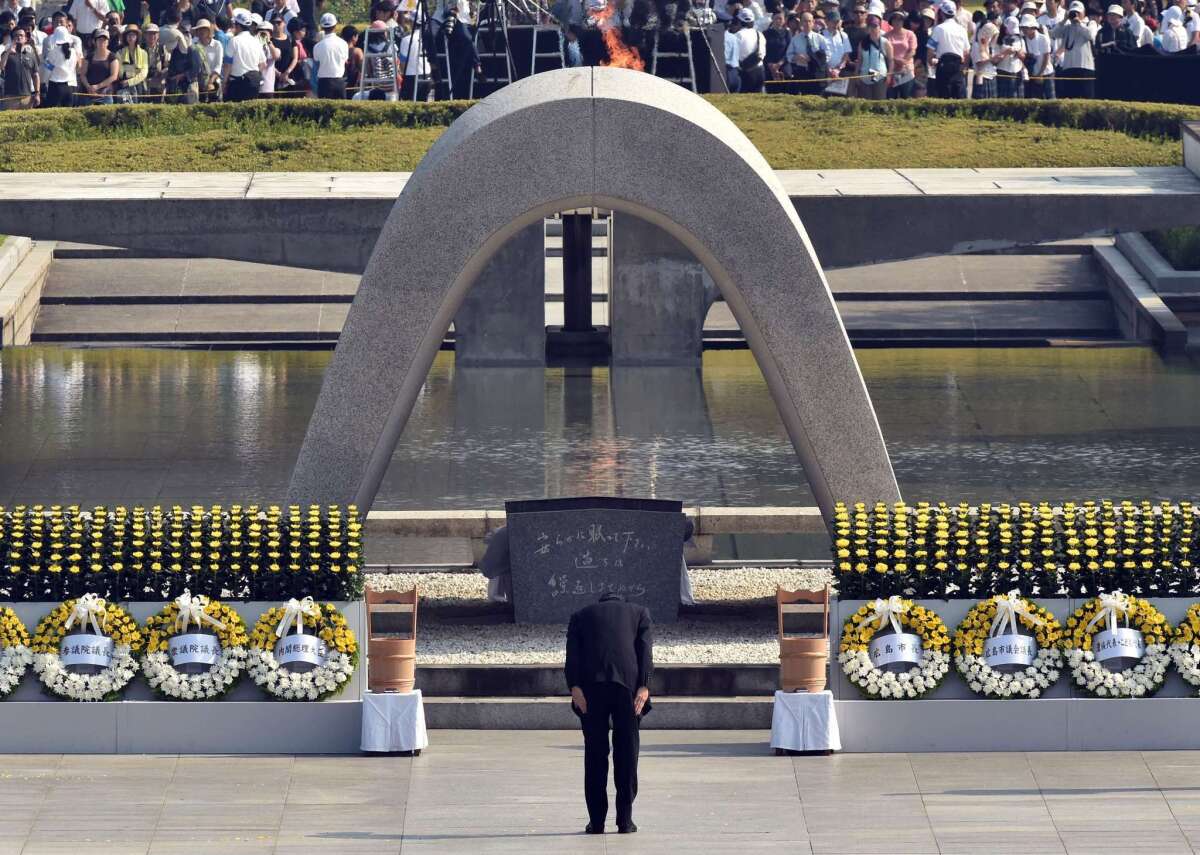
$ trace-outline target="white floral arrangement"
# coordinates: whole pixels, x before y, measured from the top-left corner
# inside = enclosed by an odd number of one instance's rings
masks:
[[[194,597],[187,591],[149,619],[146,626],[147,644],[141,665],[151,688],[159,695],[170,700],[203,701],[219,699],[229,692],[239,680],[247,665],[249,639],[245,624],[238,613],[231,607],[202,595]],[[213,631],[220,648],[216,661],[205,670],[192,674],[182,672],[174,666],[169,650],[172,637],[187,633],[192,624],[200,631]]]
[[[356,639],[345,618],[333,603],[316,604],[310,596],[299,601],[294,599],[261,615],[250,636],[249,673],[257,685],[274,698],[287,701],[319,701],[333,697],[343,690],[353,674],[358,662],[358,647]],[[307,628],[310,633],[318,636],[326,646],[326,654],[321,664],[306,672],[291,671],[279,663],[274,654],[276,643],[294,627],[302,634]]]
[[[986,698],[1037,698],[1060,678],[1063,661],[1061,649],[1062,629],[1054,615],[1014,590],[977,603],[966,615],[955,633],[954,650],[956,668],[973,693]],[[1032,636],[1037,642],[1037,651],[1032,663],[1012,672],[1005,672],[993,667],[984,656],[984,648],[989,639],[1005,636],[1006,632]]]
[[[33,660],[33,655],[27,630],[22,621],[10,607],[0,606],[0,700],[9,696],[16,688]]]
[[[930,610],[895,595],[886,600],[878,599],[859,608],[844,624],[838,660],[848,678],[867,698],[893,700],[914,699],[934,690],[948,673],[950,665],[950,640],[947,628],[938,615]],[[906,670],[896,673],[879,668],[870,658],[869,646],[878,632],[889,625],[898,634],[904,631],[920,636],[922,644],[921,660]]]
[[[1185,682],[1194,687],[1200,688],[1200,604],[1193,604],[1187,611],[1181,623],[1175,628],[1168,651],[1178,671]]]
[[[143,636],[135,620],[121,607],[90,593],[59,605],[40,621],[33,637],[33,668],[50,694],[67,700],[92,702],[116,700],[138,670],[137,654],[142,648]],[[106,636],[113,641],[112,660],[97,674],[86,674],[71,672],[60,657],[60,644],[70,629],[86,630],[89,626],[95,634]]]
[[[1095,696],[1103,698],[1131,698],[1151,696],[1160,689],[1172,660],[1166,644],[1171,629],[1164,615],[1146,600],[1117,592],[1102,594],[1086,602],[1067,620],[1066,658],[1076,684]],[[1115,631],[1123,618],[1126,626],[1142,633],[1146,651],[1137,665],[1118,671],[1111,670],[1097,659],[1092,649],[1093,636],[1107,625],[1109,632]]]

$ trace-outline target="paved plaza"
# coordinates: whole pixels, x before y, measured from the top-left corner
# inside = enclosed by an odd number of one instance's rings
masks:
[[[610,834],[583,836],[582,749],[579,735],[568,731],[436,731],[421,757],[206,757],[8,756],[0,758],[0,855],[148,853],[526,853],[994,853],[1191,852],[1200,845],[1200,752],[923,755],[850,755],[783,758],[771,756],[763,731],[661,731],[644,733],[636,836]]]

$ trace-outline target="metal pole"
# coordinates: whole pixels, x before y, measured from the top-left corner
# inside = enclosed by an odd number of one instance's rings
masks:
[[[564,327],[565,332],[583,332],[592,330],[592,216],[588,214],[563,214],[563,228]]]

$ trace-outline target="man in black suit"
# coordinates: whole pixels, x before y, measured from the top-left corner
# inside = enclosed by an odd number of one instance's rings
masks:
[[[610,720],[612,732],[617,829],[621,833],[637,832],[632,816],[632,805],[637,793],[637,771],[640,717],[651,709],[648,686],[653,672],[651,619],[646,607],[627,603],[619,594],[607,593],[596,603],[573,613],[568,626],[565,673],[575,712],[581,719],[585,743],[585,797],[590,821],[585,831],[594,834],[603,833],[608,809],[607,788]]]

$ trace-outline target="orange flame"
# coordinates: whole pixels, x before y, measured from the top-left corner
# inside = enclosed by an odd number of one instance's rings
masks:
[[[603,8],[596,10],[593,14],[593,19],[600,30],[609,58],[607,62],[600,63],[604,66],[644,71],[645,64],[637,49],[628,47],[623,41],[618,27],[611,24],[609,20],[617,10],[613,0],[609,0]]]

